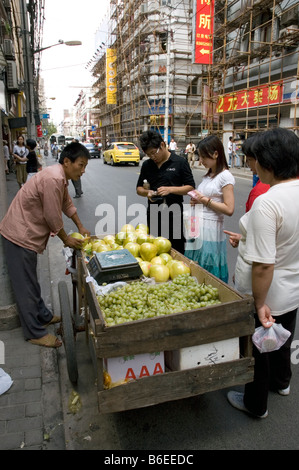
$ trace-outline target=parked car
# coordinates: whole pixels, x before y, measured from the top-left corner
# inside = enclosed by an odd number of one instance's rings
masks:
[[[83,145],[87,148],[90,154],[91,158],[101,158],[101,153],[97,146],[96,146],[92,143],[84,143]]]
[[[108,147],[103,153],[103,163],[107,164],[115,165],[119,163],[128,163],[133,162],[137,167],[140,162],[140,153],[138,147],[134,143],[128,142],[112,142]]]

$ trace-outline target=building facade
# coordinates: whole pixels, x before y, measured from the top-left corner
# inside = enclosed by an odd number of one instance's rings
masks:
[[[173,136],[182,150],[190,139],[196,142],[209,133],[215,133],[221,137],[225,145],[230,135],[241,139],[256,131],[274,126],[283,126],[298,132],[298,120],[299,112],[297,103],[299,26],[298,19],[298,1],[294,0],[186,0],[112,0],[110,4],[109,28],[106,45],[98,56],[92,68],[95,115],[94,119],[100,130],[103,142],[122,139],[137,142],[140,134],[148,128],[157,129],[169,141]],[[209,63],[201,64],[194,63],[195,29],[198,14],[205,3],[211,5],[211,20],[214,26],[212,58]],[[109,57],[113,59],[114,72],[108,67]]]
[[[39,108],[39,71],[40,55],[34,52],[40,48],[42,36],[41,34],[43,21],[43,0],[0,0],[0,100],[2,127],[2,137],[8,141],[10,148],[19,135],[37,137],[37,127],[40,123]]]

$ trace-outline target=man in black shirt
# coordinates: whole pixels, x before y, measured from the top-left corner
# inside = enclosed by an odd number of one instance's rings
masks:
[[[149,158],[149,160],[144,161],[137,184],[137,194],[148,198],[147,219],[147,223],[152,234],[156,236],[163,236],[169,239],[172,243],[172,247],[181,253],[184,253],[184,248],[185,240],[183,232],[183,196],[195,188],[195,182],[189,164],[184,158],[169,152],[164,141],[159,133],[155,131],[150,130],[143,133],[140,138],[140,145],[142,149]],[[150,189],[146,189],[142,186],[145,179],[150,185]]]
[[[37,144],[35,140],[29,138],[29,139],[26,140],[26,146],[29,151],[27,155],[26,171],[27,171],[27,181],[36,173],[37,173],[39,166],[38,158],[35,151]]]

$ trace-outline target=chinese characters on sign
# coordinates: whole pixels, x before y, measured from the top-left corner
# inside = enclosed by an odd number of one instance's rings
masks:
[[[226,95],[219,96],[217,106],[217,112],[219,113],[230,112],[238,110],[263,106],[280,103],[282,100],[282,94],[283,88],[282,83],[278,82],[267,85],[261,85],[257,87],[246,90],[240,90],[236,92]]]
[[[117,98],[116,91],[117,93],[116,80],[116,50],[109,48],[106,51],[106,104],[117,104]]]
[[[43,135],[42,127],[41,125],[37,125],[36,127],[37,133],[37,137],[42,137]]]
[[[213,64],[213,37],[214,15],[214,0],[196,0],[196,17],[195,40],[195,63],[200,64]]]

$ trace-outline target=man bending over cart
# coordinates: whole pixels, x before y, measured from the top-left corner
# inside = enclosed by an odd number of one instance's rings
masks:
[[[41,254],[45,250],[49,237],[57,235],[67,247],[78,249],[82,248],[83,240],[76,239],[66,234],[63,225],[62,213],[71,218],[82,235],[91,234],[82,224],[68,192],[68,180],[79,180],[84,173],[90,157],[88,150],[82,145],[78,143],[71,143],[61,152],[59,163],[48,167],[41,172],[36,173],[18,192],[0,224],[0,233],[2,234],[8,270],[19,313],[25,339],[33,344],[48,347],[60,347],[62,343],[56,336],[47,333],[46,326],[61,321],[46,306],[41,296],[41,291],[37,276],[37,254]]]

